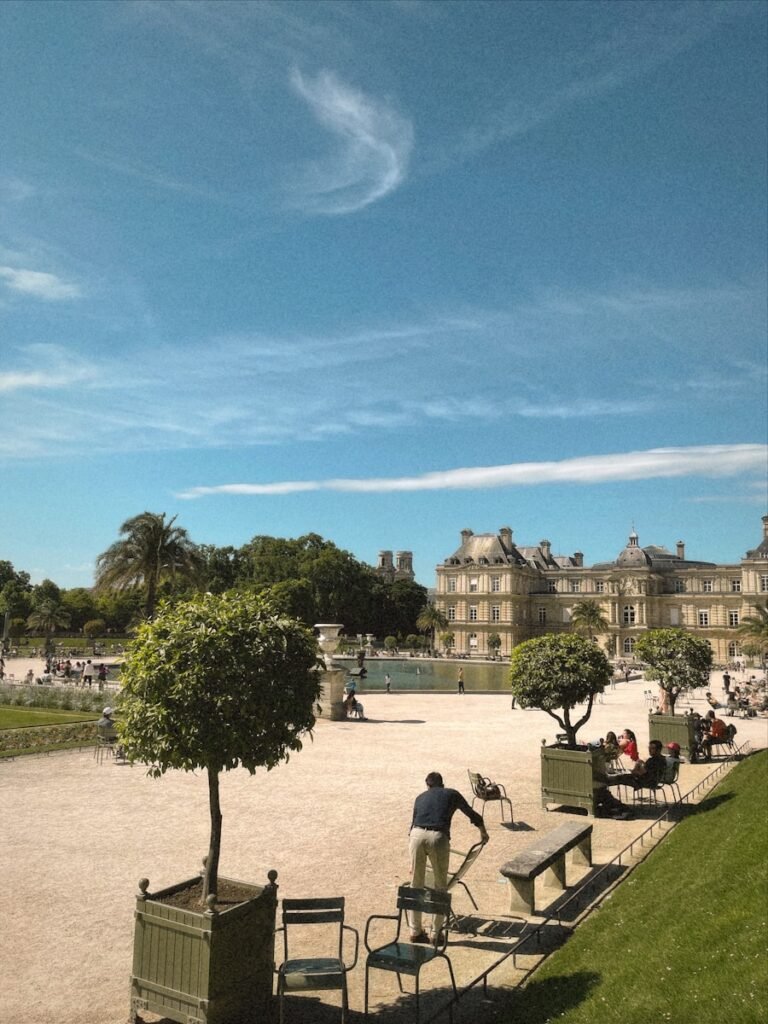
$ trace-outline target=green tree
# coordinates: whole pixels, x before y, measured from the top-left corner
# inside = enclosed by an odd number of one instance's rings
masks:
[[[743,646],[745,651],[750,654],[756,654],[763,658],[768,650],[768,599],[762,603],[756,602],[755,614],[743,618],[738,628],[738,633],[744,640]]]
[[[96,564],[96,590],[123,589],[143,586],[145,595],[143,611],[146,618],[153,618],[160,584],[163,580],[189,580],[198,577],[200,562],[197,548],[190,540],[185,529],[175,526],[176,516],[166,521],[166,515],[145,512],[123,522],[119,531],[124,537],[98,556]]]
[[[391,654],[397,649],[398,643],[397,638],[392,635],[387,635],[384,640],[384,646],[386,651]]]
[[[408,634],[405,639],[405,647],[412,652],[416,651],[420,646],[420,637],[416,634]]]
[[[635,655],[649,667],[646,671],[646,678],[656,680],[668,696],[670,713],[674,714],[677,697],[683,692],[708,685],[712,662],[712,650],[707,641],[680,628],[650,630],[636,638]]]
[[[171,768],[187,771],[206,770],[209,790],[210,838],[204,878],[203,899],[217,891],[222,822],[220,795],[220,773],[242,766],[253,775],[258,767],[270,770],[302,747],[302,738],[314,726],[314,707],[320,693],[316,664],[316,642],[310,630],[295,620],[282,617],[267,602],[255,595],[230,592],[222,595],[207,594],[162,606],[155,618],[142,624],[130,648],[122,674],[120,737],[129,758],[147,763],[150,776],[159,777]]]
[[[26,619],[32,610],[32,602],[31,597],[32,589],[29,584],[24,584],[16,580],[9,580],[3,587],[0,593],[0,613],[9,613],[13,617]]]
[[[436,631],[439,629],[446,629],[448,625],[448,620],[442,611],[434,603],[430,602],[423,607],[418,616],[416,623],[419,629],[429,635],[431,642],[431,646],[434,650]]]
[[[96,618],[96,601],[92,592],[86,588],[72,588],[62,592],[61,601],[64,608],[70,613],[70,629],[78,631],[82,630],[86,622]]]
[[[106,631],[106,622],[102,619],[95,619],[85,622],[82,628],[84,635],[89,638],[102,637]]]
[[[51,600],[42,600],[27,618],[28,631],[44,633],[46,653],[50,652],[52,645],[52,637],[58,629],[69,627],[70,619],[69,613],[63,606]]]
[[[574,604],[571,614],[571,627],[577,633],[588,636],[593,641],[596,635],[607,632],[609,628],[609,623],[603,612],[602,607],[598,601],[590,599],[585,599]]]
[[[490,634],[487,641],[487,645],[494,658],[496,657],[501,646],[502,642],[500,635],[495,632]]]
[[[440,633],[440,640],[443,647],[449,650],[454,646],[455,640],[455,634],[451,631]]]
[[[575,746],[577,732],[590,718],[596,695],[604,691],[611,679],[611,669],[607,657],[593,642],[577,635],[569,634],[550,634],[526,641],[515,647],[511,656],[509,677],[513,694],[521,706],[540,708],[556,720],[566,734],[569,745]],[[587,705],[584,713],[575,723],[571,719],[571,713],[575,706],[583,702]]]

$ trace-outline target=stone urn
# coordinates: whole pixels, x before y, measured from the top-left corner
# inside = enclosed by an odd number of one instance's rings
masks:
[[[321,715],[333,721],[340,721],[345,719],[344,700],[344,686],[346,679],[346,670],[337,666],[333,660],[333,656],[337,649],[339,641],[339,634],[344,625],[338,624],[314,624],[319,633],[318,644],[322,653],[325,669],[321,674]]]

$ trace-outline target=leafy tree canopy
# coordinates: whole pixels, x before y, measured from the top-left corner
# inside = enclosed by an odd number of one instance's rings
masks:
[[[521,706],[539,708],[555,719],[566,733],[570,744],[575,744],[577,731],[590,717],[595,696],[603,691],[610,681],[611,669],[605,654],[590,640],[574,634],[550,634],[523,642],[512,650],[509,675],[512,692]],[[570,713],[575,706],[583,702],[588,703],[584,714],[577,722],[572,722]]]
[[[649,667],[646,673],[647,678],[657,680],[660,686],[669,696],[671,713],[674,713],[675,702],[679,694],[688,690],[708,686],[712,662],[712,650],[707,641],[680,628],[650,630],[636,638],[635,655]]]
[[[207,768],[211,811],[211,839],[207,861],[204,897],[216,889],[221,829],[218,782],[219,773],[241,766],[253,774],[259,766],[270,770],[302,747],[302,737],[312,729],[319,686],[316,666],[316,640],[310,631],[297,621],[280,616],[269,603],[256,595],[231,593],[220,595],[207,594],[161,607],[155,619],[142,624],[130,646],[122,676],[120,736],[129,757],[147,763],[149,774],[157,777],[172,768],[188,771]]]

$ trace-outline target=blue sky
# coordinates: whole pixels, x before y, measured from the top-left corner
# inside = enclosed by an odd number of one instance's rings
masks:
[[[644,544],[686,541],[688,557],[734,562],[759,541],[766,504],[766,4],[760,3],[383,3],[20,3],[0,4],[0,446],[0,559],[65,586],[90,585],[95,557],[115,539],[121,521],[145,509],[177,515],[196,542],[240,545],[258,533],[292,537],[314,530],[371,563],[380,549],[413,549],[418,580],[431,586],[434,565],[455,550],[463,526],[484,533],[509,524],[521,544],[549,538],[558,554],[582,550],[588,563],[615,557],[634,524]]]

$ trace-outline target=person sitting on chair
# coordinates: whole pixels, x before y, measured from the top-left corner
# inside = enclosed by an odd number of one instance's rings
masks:
[[[662,756],[662,742],[657,740],[651,740],[649,744],[649,758],[644,761],[638,761],[634,766],[631,772],[618,775],[609,776],[609,785],[626,785],[631,786],[635,789],[644,788],[652,788],[658,785],[663,778],[667,767],[666,759]]]
[[[727,728],[725,723],[720,719],[716,717],[714,710],[708,712],[707,718],[709,722],[709,727],[708,734],[704,736],[701,742],[701,748],[706,760],[711,760],[712,752],[712,746],[716,743],[726,742],[727,737]]]

